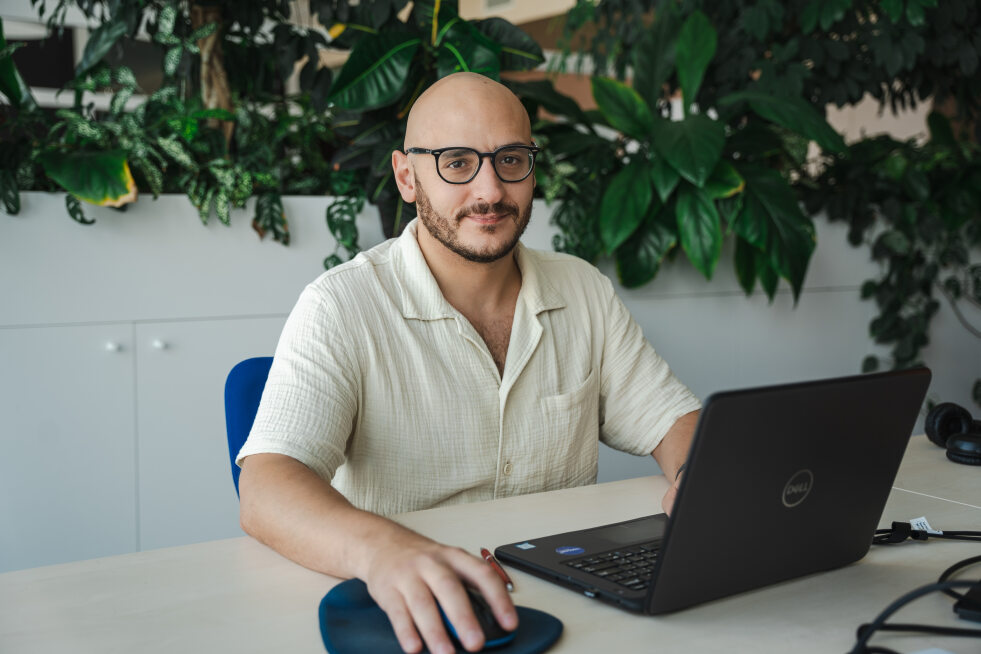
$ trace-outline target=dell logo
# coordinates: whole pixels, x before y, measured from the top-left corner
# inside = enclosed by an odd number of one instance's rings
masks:
[[[803,469],[794,474],[785,485],[782,495],[782,502],[787,508],[792,508],[804,501],[810,492],[813,484],[813,475],[811,471],[807,469]]]

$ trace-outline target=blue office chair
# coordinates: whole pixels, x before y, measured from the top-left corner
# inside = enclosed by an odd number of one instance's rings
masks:
[[[238,495],[240,469],[235,462],[236,456],[246,440],[253,424],[272,361],[273,357],[256,357],[244,360],[233,367],[226,380],[224,395],[227,438],[233,481]]]

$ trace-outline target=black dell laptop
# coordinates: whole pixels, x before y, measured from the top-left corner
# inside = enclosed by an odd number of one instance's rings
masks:
[[[929,369],[917,369],[724,392],[713,395],[704,404],[671,518],[662,513],[624,522],[512,543],[496,548],[495,554],[502,562],[594,597],[634,611],[659,614],[847,564],[862,558],[868,551],[930,381]]]

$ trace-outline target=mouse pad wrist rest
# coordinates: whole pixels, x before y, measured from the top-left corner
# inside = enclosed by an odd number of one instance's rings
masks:
[[[330,590],[321,601],[318,612],[322,639],[328,654],[403,654],[387,616],[371,597],[364,582],[359,579],[350,579],[339,584]],[[503,646],[484,650],[496,654],[535,654],[546,651],[558,640],[563,628],[562,622],[550,614],[534,609],[518,606],[519,625],[511,642]],[[458,648],[458,652],[466,654],[465,650]]]

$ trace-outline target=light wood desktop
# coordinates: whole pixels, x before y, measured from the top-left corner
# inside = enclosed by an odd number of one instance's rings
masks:
[[[338,580],[303,569],[249,538],[239,538],[0,574],[0,651],[5,654],[198,652],[323,654],[317,619],[318,601]],[[836,653],[850,650],[858,623],[870,621],[891,601],[913,588],[930,582],[954,562],[981,553],[981,544],[934,541],[875,547],[857,564],[658,617],[631,614],[511,569],[515,603],[552,612],[566,627],[553,652],[753,652]],[[640,516],[655,511],[667,483],[663,477],[658,476],[407,514],[397,520],[423,533],[477,553],[481,547]],[[882,525],[925,515],[936,529],[981,529],[981,509],[962,498],[977,498],[981,469],[952,464],[923,437],[914,438],[882,519]],[[900,620],[966,628],[979,625],[956,619],[950,597],[933,593],[899,614]],[[877,635],[876,642],[910,654],[934,646],[959,654],[979,651],[978,640]],[[977,567],[969,576],[981,576]]]

